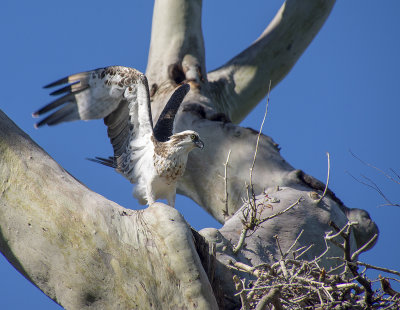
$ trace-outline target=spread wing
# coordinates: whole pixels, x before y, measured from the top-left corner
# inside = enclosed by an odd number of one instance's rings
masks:
[[[53,125],[68,121],[79,120],[87,120],[104,118],[118,108],[120,102],[126,98],[126,93],[130,87],[130,95],[138,90],[139,86],[148,87],[147,82],[143,74],[137,70],[131,68],[119,66],[108,67],[80,73],[69,76],[45,86],[47,88],[69,84],[53,92],[49,95],[55,96],[60,94],[64,95],[54,101],[33,113],[33,117],[38,117],[48,112],[53,112],[34,126],[38,127],[45,125]]]
[[[37,117],[49,112],[52,113],[37,123],[35,127],[46,125],[54,125],[64,122],[78,120],[87,120],[104,118],[104,122],[108,129],[108,135],[114,150],[114,156],[107,159],[99,158],[93,160],[115,168],[132,182],[137,182],[139,177],[137,166],[145,167],[152,159],[152,146],[151,137],[154,133],[155,139],[162,142],[167,141],[172,134],[174,118],[184,97],[191,87],[187,84],[182,85],[176,89],[165,107],[153,131],[148,82],[144,74],[134,69],[120,66],[112,66],[72,75],[45,86],[47,88],[68,84],[50,95],[64,95],[35,112],[33,116]]]
[[[108,135],[114,150],[114,156],[107,159],[101,158],[91,159],[94,161],[114,168],[133,183],[137,183],[135,190],[135,195],[142,203],[149,200],[148,181],[156,173],[153,160],[154,150],[153,138],[161,142],[167,141],[172,134],[174,118],[184,97],[190,88],[188,83],[177,88],[166,105],[153,131],[148,82],[145,75],[134,69],[120,66],[112,66],[72,75],[45,86],[47,88],[68,84],[50,94],[62,96],[35,112],[33,116],[38,117],[46,113],[51,113],[34,126],[39,127],[45,125],[54,125],[64,122],[78,120],[87,120],[103,118],[108,131]]]
[[[146,136],[152,133],[152,122],[147,78],[140,72],[132,68],[117,66],[113,66],[71,75],[45,86],[47,88],[69,84],[53,92],[49,95],[64,95],[32,114],[35,118],[49,112],[53,112],[37,123],[34,127],[40,127],[44,125],[55,125],[64,122],[78,120],[87,120],[104,118],[104,121],[108,128],[108,134],[114,149],[114,156],[118,157],[125,151],[130,139],[140,136]]]
[[[183,84],[175,90],[171,97],[164,108],[158,120],[154,129],[154,135],[157,140],[161,142],[164,142],[168,140],[172,134],[173,128],[174,119],[177,112],[183,99],[190,89],[190,84]]]

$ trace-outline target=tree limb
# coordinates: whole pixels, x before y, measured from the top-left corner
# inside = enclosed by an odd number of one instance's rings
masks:
[[[91,191],[64,170],[0,111],[0,250],[10,262],[29,280],[55,301],[66,308],[73,309],[88,308],[92,309],[107,308],[135,309],[144,305],[157,309],[174,309],[182,307],[208,309],[217,309],[217,305],[209,282],[196,251],[190,229],[181,215],[174,209],[158,203],[144,210],[136,211],[125,209]]]
[[[206,77],[205,64],[205,51],[201,24],[202,12],[202,0],[156,0],[154,6],[151,37],[150,48],[146,73],[151,90],[151,95],[155,101],[161,103],[166,102],[164,99],[176,85],[184,81],[192,83],[191,92],[197,92],[205,90],[199,86],[205,82]],[[153,105],[153,119],[157,119],[164,105],[156,105]]]
[[[45,293],[66,308],[105,308],[109,305],[125,308],[151,307],[156,308],[187,308],[213,309],[217,307],[215,286],[219,286],[222,298],[218,298],[219,306],[225,309],[237,307],[232,277],[236,271],[226,270],[232,261],[252,266],[270,263],[277,254],[275,240],[277,234],[283,252],[307,248],[301,255],[311,260],[324,250],[323,232],[328,230],[329,220],[343,225],[351,218],[358,218],[359,227],[354,227],[355,237],[349,235],[349,246],[354,247],[373,233],[377,233],[376,224],[361,210],[349,209],[321,182],[294,168],[281,157],[277,144],[269,137],[231,123],[229,117],[238,123],[266,93],[269,79],[275,86],[289,71],[321,27],[334,4],[333,0],[287,1],[261,36],[253,45],[219,69],[209,74],[210,85],[205,74],[204,47],[201,29],[201,0],[157,0],[154,7],[153,26],[147,74],[151,89],[153,118],[157,119],[169,95],[176,85],[185,80],[191,84],[191,89],[175,120],[175,131],[190,129],[197,131],[206,143],[202,152],[194,151],[190,153],[185,174],[179,183],[178,192],[190,197],[224,225],[220,230],[209,228],[200,232],[210,246],[199,247],[187,224],[177,211],[158,203],[142,211],[127,210],[90,191],[65,171],[2,114],[0,116],[0,248],[9,261]],[[231,249],[239,241],[248,172],[253,166],[252,183],[255,199],[262,200],[267,194],[275,197],[273,205],[266,205],[260,212],[260,228],[245,235],[246,244],[236,256]],[[327,193],[321,203],[316,203],[310,192],[322,192],[325,188]],[[341,249],[333,246],[326,250],[331,255],[339,255]],[[252,153],[258,140],[257,162],[252,162]],[[225,171],[229,161],[229,178]],[[335,263],[325,261],[327,268]],[[225,156],[232,150],[229,160]],[[290,212],[284,212],[295,206]]]
[[[314,38],[328,17],[335,2],[334,0],[315,0],[311,1],[287,0],[282,6],[274,18],[261,35],[252,45],[221,67],[209,73],[208,78],[216,109],[226,114],[233,122],[238,123],[252,110],[267,93],[270,79],[274,87],[285,77]]]

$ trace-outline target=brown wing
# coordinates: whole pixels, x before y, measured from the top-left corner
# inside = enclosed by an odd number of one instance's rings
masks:
[[[33,113],[33,117],[38,117],[46,113],[51,112],[51,114],[37,123],[34,127],[39,127],[45,125],[55,125],[66,121],[98,119],[103,118],[110,114],[118,107],[120,102],[124,99],[124,95],[127,88],[134,87],[141,81],[140,77],[144,75],[135,69],[119,66],[112,66],[71,75],[45,86],[45,88],[49,88],[61,85],[69,84],[51,93],[51,96],[64,95]]]

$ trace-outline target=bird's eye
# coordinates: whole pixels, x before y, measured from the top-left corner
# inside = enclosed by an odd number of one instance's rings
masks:
[[[197,137],[196,136],[195,134],[191,134],[190,137],[192,141],[195,141]]]

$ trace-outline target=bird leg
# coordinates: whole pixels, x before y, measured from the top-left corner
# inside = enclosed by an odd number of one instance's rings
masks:
[[[175,202],[176,194],[176,190],[174,191],[168,195],[167,199],[168,205],[172,207],[173,208],[175,208]]]

